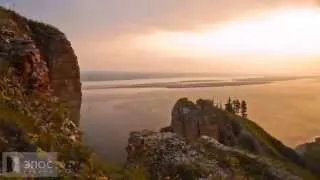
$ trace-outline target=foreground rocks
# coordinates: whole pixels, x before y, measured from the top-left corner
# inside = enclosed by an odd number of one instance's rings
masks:
[[[137,166],[141,165],[146,168],[148,179],[181,179],[185,180],[190,179],[201,179],[201,178],[210,180],[221,179],[235,180],[240,179],[250,179],[297,180],[301,178],[286,170],[275,162],[269,159],[260,157],[247,152],[226,146],[220,143],[213,138],[207,136],[203,136],[193,143],[187,143],[184,139],[179,137],[177,134],[168,132],[161,133],[144,130],[146,131],[134,132],[130,134],[128,149],[128,166]]]

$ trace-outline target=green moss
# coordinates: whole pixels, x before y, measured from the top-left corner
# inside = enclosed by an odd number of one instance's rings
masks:
[[[255,138],[257,138],[260,143],[268,147],[274,157],[281,158],[281,159],[285,158],[274,146],[274,145],[270,140],[270,135],[266,134],[263,129],[262,129],[257,125],[251,121],[246,119],[238,118],[238,120]]]
[[[216,110],[223,118],[229,120],[235,124],[241,124],[242,128],[248,131],[254,139],[256,139],[260,145],[267,154],[263,154],[273,160],[274,164],[287,170],[292,173],[305,179],[317,179],[315,175],[308,169],[303,159],[292,149],[284,145],[278,140],[273,137],[264,130],[258,125],[254,122],[246,118],[243,118],[230,113],[223,111],[225,110],[217,109]],[[247,139],[243,137],[239,139],[241,144],[239,146],[248,151],[253,152],[252,145],[249,138]],[[249,161],[244,163],[240,160],[240,165],[244,166],[248,165]],[[259,168],[256,173],[252,172],[255,174],[259,174]],[[258,154],[259,156],[263,156],[262,154]],[[254,165],[248,167],[255,167]],[[261,166],[260,169],[261,172]]]

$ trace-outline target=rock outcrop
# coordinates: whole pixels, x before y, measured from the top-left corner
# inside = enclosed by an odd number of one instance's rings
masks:
[[[11,74],[18,82],[24,86],[26,90],[34,91],[34,90],[45,93],[50,93],[51,89],[49,78],[49,71],[46,62],[41,59],[40,52],[36,46],[33,40],[26,36],[24,37],[20,37],[7,27],[5,26],[1,26],[0,33],[0,37],[1,41],[0,44],[1,48],[0,50],[2,65],[7,64],[10,69],[8,70]]]
[[[81,100],[81,93],[79,73],[79,69],[76,58],[70,45],[63,34],[54,28],[45,24],[34,22],[23,17],[12,11],[0,7],[0,152],[57,152],[57,158],[53,164],[57,170],[58,175],[66,179],[97,179],[104,176],[103,169],[93,158],[93,153],[85,146],[81,143],[81,132],[78,125]],[[3,172],[2,157],[0,157],[0,179],[7,179],[8,172]],[[15,174],[15,176],[22,176],[27,174]]]
[[[1,8],[0,27],[0,64],[5,65],[3,64],[9,63],[11,67],[14,67],[14,72],[28,89],[36,89],[39,91],[51,93],[60,99],[70,111],[70,117],[74,122],[78,124],[80,119],[81,95],[81,88],[79,67],[78,62],[70,43],[64,34],[57,29],[49,25],[29,20],[11,11]]]
[[[81,88],[78,62],[70,43],[62,32],[51,26],[40,22],[36,22],[25,18],[14,12],[0,7],[0,152],[32,152],[36,153],[49,152],[57,152],[57,158],[54,163],[57,173],[59,177],[50,179],[141,179],[128,169],[123,169],[120,167],[113,167],[109,169],[100,161],[92,151],[81,142],[82,133],[79,128],[79,119],[81,100]],[[2,158],[0,155],[0,179],[7,179],[6,175],[12,175],[12,173],[7,174],[2,163]],[[32,176],[28,170],[28,174],[14,174],[14,176]],[[44,178],[30,177],[32,179],[42,179]]]
[[[74,122],[79,123],[80,118],[81,98],[81,91],[80,72],[78,63],[77,58],[71,45],[64,34],[54,27],[45,24],[32,21],[28,21],[28,25],[30,28],[32,38],[35,42],[40,51],[41,56],[48,66],[51,85],[53,91],[53,95],[57,96],[63,102],[64,102],[71,111],[71,118]]]
[[[145,130],[145,131],[131,133],[129,140],[128,153],[128,166],[142,165],[146,168],[148,179],[180,179],[184,180],[203,179],[211,180],[222,179],[232,180],[253,179],[292,180],[298,180],[302,178],[289,171],[282,165],[273,160],[259,156],[234,148],[223,145],[214,139],[207,136],[202,136],[196,141],[192,143],[188,143],[176,134],[168,132],[158,133]]]
[[[234,146],[237,142],[237,138],[240,134],[242,129],[239,123],[235,123],[228,118],[226,113],[221,113],[218,109],[213,106],[212,102],[204,100],[200,100],[196,104],[186,98],[181,98],[174,106],[172,112],[172,117],[171,126],[174,132],[183,137],[191,141],[199,138],[200,136],[205,135],[212,137],[227,145]]]
[[[181,98],[174,106],[172,112],[171,128],[173,132],[178,134],[179,136],[191,141],[197,140],[200,136],[208,136],[217,140],[221,143],[227,146],[236,147],[260,155],[275,157],[285,160],[293,161],[303,166],[305,165],[301,157],[292,149],[286,146],[263,130],[263,129],[253,122],[248,119],[229,113],[224,110],[214,106],[212,102],[208,100],[203,100],[201,99],[194,103],[186,98]]]
[[[127,149],[128,153],[128,166],[133,167],[141,165],[146,169],[148,179],[226,179],[230,180],[237,179],[317,179],[313,172],[310,171],[303,158],[292,149],[284,145],[279,141],[267,133],[260,127],[256,124],[248,119],[235,115],[217,107],[209,100],[203,100],[201,99],[194,103],[186,98],[182,98],[173,106],[171,126],[163,128],[158,132],[144,131],[131,133]]]

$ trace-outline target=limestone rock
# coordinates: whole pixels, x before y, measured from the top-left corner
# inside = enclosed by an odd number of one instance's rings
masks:
[[[77,58],[69,42],[64,34],[52,26],[30,20],[27,19],[14,12],[1,8],[2,15],[0,18],[0,65],[6,64],[8,61],[14,68],[12,73],[19,77],[16,79],[21,82],[27,89],[31,89],[43,92],[53,93],[56,96],[70,109],[70,117],[74,122],[78,124],[80,119],[81,95],[80,73]]]
[[[256,154],[270,156],[278,156],[279,153],[286,157],[288,156],[296,161],[300,161],[299,156],[294,151],[287,147],[267,133],[261,128],[253,122],[249,120],[227,112],[214,106],[212,102],[208,100],[203,100],[201,99],[194,103],[186,98],[181,98],[174,106],[172,112],[171,127],[174,133],[176,133],[181,137],[185,138],[190,141],[195,141],[202,136],[208,136],[213,138],[225,145],[244,149]],[[264,142],[269,142],[276,147],[269,148],[271,147]],[[257,133],[266,139],[264,140],[257,137]],[[280,152],[273,152],[275,148]]]
[[[171,128],[178,136],[192,142],[197,142],[201,136],[207,136],[215,139],[220,143],[226,146],[241,149],[260,156],[268,157],[295,164],[303,169],[309,169],[304,158],[299,155],[292,149],[286,146],[266,132],[258,125],[249,119],[238,116],[228,112],[213,105],[212,101],[208,100],[203,100],[201,99],[194,103],[186,98],[182,98],[175,104],[172,111]]]
[[[204,135],[212,137],[216,139],[220,142],[226,145],[232,146],[236,145],[238,140],[236,137],[240,135],[242,128],[238,123],[235,123],[228,118],[226,113],[215,107],[213,105],[210,101],[202,100],[198,100],[197,104],[194,103],[186,98],[182,98],[175,104],[172,111],[172,115],[171,126],[174,132],[181,136],[186,138],[189,140],[195,140]]]
[[[12,75],[16,77],[25,88],[26,90],[44,92],[46,93],[50,91],[50,84],[49,80],[48,69],[45,61],[41,58],[39,50],[32,39],[26,35],[20,37],[13,31],[12,27],[2,24],[0,30],[0,36],[1,56],[3,61],[7,61],[13,69],[13,73]]]
[[[149,131],[143,131],[139,132],[134,132],[130,134],[128,149],[128,162],[127,166],[133,166],[141,164],[146,168],[148,179],[202,179],[212,180],[219,179],[238,180],[253,177],[260,177],[260,179],[287,180],[299,180],[301,178],[287,171],[279,165],[266,158],[264,158],[230,147],[228,147],[220,143],[213,138],[207,136],[203,136],[197,141],[188,144],[184,139],[179,137],[177,134],[168,132],[160,133]]]
[[[80,112],[82,95],[81,90],[80,74],[80,70],[77,59],[71,44],[63,33],[57,29],[49,25],[32,21],[28,21],[29,28],[32,34],[31,37],[35,42],[40,51],[40,53],[45,62],[47,63],[49,71],[49,75],[51,82],[51,86],[53,90],[53,94],[60,98],[60,100],[66,104],[71,111],[71,119],[78,124],[80,119]]]

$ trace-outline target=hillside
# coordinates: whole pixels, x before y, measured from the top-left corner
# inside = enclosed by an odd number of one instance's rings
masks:
[[[299,154],[305,159],[308,166],[319,174],[320,174],[320,139],[318,136],[313,142],[309,142],[298,146],[296,149]]]
[[[284,145],[278,140],[271,136],[255,123],[246,118],[241,117],[228,112],[215,106],[212,101],[199,99],[196,104],[185,98],[181,98],[175,105],[172,111],[172,119],[171,126],[162,129],[161,132],[153,132],[147,131],[135,132],[130,135],[128,150],[128,159],[129,165],[143,164],[149,173],[150,179],[161,178],[168,176],[173,179],[177,176],[181,179],[195,179],[200,177],[210,179],[308,179],[317,179],[316,175],[308,169],[304,159],[292,149]]]

